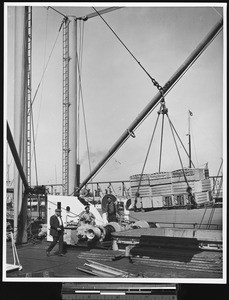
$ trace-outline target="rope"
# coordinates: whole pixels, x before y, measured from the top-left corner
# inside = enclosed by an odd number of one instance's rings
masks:
[[[36,98],[37,93],[39,89],[45,73],[47,68],[52,55],[54,49],[56,45],[60,32],[60,30],[63,24],[63,20],[59,29],[58,33],[53,46],[50,53],[49,57],[44,70],[43,72],[40,80],[36,90],[35,93],[35,94],[31,103],[31,108]]]
[[[33,145],[34,157],[35,167],[36,181],[36,185],[38,185],[38,180],[37,167],[37,163],[36,150],[35,143],[37,135],[39,122],[40,114],[40,109],[39,111],[38,122],[37,120],[36,135],[34,132],[34,121],[33,117],[32,102],[31,105],[31,109],[30,107],[31,113],[31,119],[33,138]],[[46,22],[45,35],[45,39],[44,56],[44,63],[43,67],[45,70],[45,63],[46,53],[47,37],[47,33],[48,15],[48,11],[47,9],[46,18]],[[41,95],[41,103],[42,101],[42,93]],[[42,87],[43,89],[43,84]]]
[[[31,121],[32,129],[33,139],[33,143],[34,159],[35,167],[36,181],[36,185],[38,185],[38,179],[37,168],[37,164],[36,149],[35,144],[34,129],[34,124],[33,115],[33,111],[31,107]]]
[[[209,229],[215,212],[215,207],[213,207],[210,214],[207,225],[207,229]],[[219,175],[221,168],[222,168],[223,160],[222,160],[216,177],[216,180]],[[214,191],[216,183],[216,181],[215,181],[212,189],[212,193]],[[207,208],[207,206],[204,213],[204,215],[205,215]],[[202,224],[203,218],[202,219],[200,224]]]
[[[173,130],[173,128],[171,124],[172,124],[170,119],[168,115],[167,113],[167,118],[168,118],[171,130],[175,144],[178,155],[181,165],[184,177],[188,187],[189,189],[190,187],[188,183],[187,178],[185,174],[183,165],[179,151],[175,137]]]
[[[207,227],[205,228],[210,229],[210,226],[212,222],[213,216],[215,211],[215,207],[214,206],[211,210],[211,211],[207,225]]]
[[[59,14],[65,17],[65,18],[69,18],[68,17],[59,11],[50,6],[48,6],[48,10],[50,8]]]
[[[222,167],[223,162],[223,158],[222,160],[218,171],[216,178],[217,179],[219,175],[220,171]],[[212,189],[212,193],[214,191],[216,183],[216,179],[215,181]]]
[[[159,164],[159,172],[160,174],[161,166],[161,162],[162,148],[163,136],[164,122],[164,113],[162,116],[162,122],[161,137],[160,149]]]
[[[87,148],[88,159],[89,165],[89,169],[91,173],[91,163],[89,147],[88,137],[86,121],[86,116],[85,112],[83,96],[82,85],[81,74],[82,66],[83,46],[84,26],[84,24],[82,28],[80,25],[80,39],[79,54],[79,58],[76,50],[76,54],[77,66],[78,71],[79,93],[79,99],[82,100],[78,102],[78,132],[77,136],[78,140],[78,145],[79,143],[79,130],[80,124],[79,120],[80,120],[79,114],[80,108],[80,103],[82,103],[83,118],[84,122],[85,136]],[[93,201],[95,201],[94,196],[94,189],[93,184],[91,184],[93,199]],[[79,146],[78,148],[78,160],[79,158]],[[82,23],[81,21],[80,24]]]
[[[78,81],[80,82],[79,87],[79,91],[78,98],[80,99],[79,101],[78,102],[78,119],[77,117],[78,123],[77,127],[78,129],[78,135],[77,133],[78,141],[78,146],[80,143],[79,144],[80,136],[80,114],[79,116],[80,108],[80,101],[83,101],[81,97],[82,93],[81,77],[82,67],[82,63],[83,49],[83,45],[84,27],[84,22],[82,27],[82,22],[80,22],[80,36],[79,41],[80,39],[79,46],[79,61],[77,61],[78,63],[79,77]],[[79,146],[78,148],[78,154],[77,156],[79,160]]]
[[[46,17],[46,22],[45,35],[45,39],[44,54],[43,69],[45,68],[46,53],[47,41],[47,37],[48,19],[49,15],[48,10],[47,8]],[[36,128],[35,140],[36,140],[38,129],[40,117],[40,113],[42,100],[43,96],[43,83],[42,85],[41,95],[40,99],[41,98],[39,110],[38,115],[37,125]]]
[[[77,54],[77,66],[79,74],[79,85],[81,98],[80,98],[82,105],[82,109],[84,122],[85,136],[87,148],[87,151],[89,163],[89,168],[91,172],[91,163],[89,150],[89,146],[87,130],[86,119],[86,115],[84,105],[83,95],[82,88],[81,79],[81,75],[79,67],[79,63],[78,56]]]
[[[156,129],[159,118],[160,115],[158,114],[154,128],[151,138],[147,152],[143,166],[141,173],[139,182],[138,187],[136,194],[136,195],[139,194],[140,186],[143,174],[145,167],[148,157],[151,147],[154,136]],[[136,200],[135,201],[136,203]]]
[[[172,125],[172,121],[171,124],[173,128],[173,129],[175,132],[184,150],[188,157],[189,157],[189,155],[186,149],[185,148],[185,147],[178,134],[173,124]],[[191,162],[192,164],[195,169],[195,166],[191,160]]]
[[[222,19],[223,16],[213,7],[212,8]]]
[[[217,33],[204,47],[200,52],[192,61],[183,72],[175,82],[166,90],[165,95],[176,85],[187,72],[200,56],[205,50],[208,46],[217,36],[222,30],[222,26],[219,31]]]
[[[153,82],[154,86],[156,86],[159,91],[163,94],[163,87],[159,85],[159,83],[153,78],[152,77],[146,70],[133,54],[122,41],[119,37],[111,27],[101,15],[94,7],[92,7],[104,22],[116,37],[119,41],[124,47],[133,58],[138,64],[151,80]]]

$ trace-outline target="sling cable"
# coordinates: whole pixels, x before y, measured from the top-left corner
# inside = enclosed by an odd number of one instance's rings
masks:
[[[156,121],[150,141],[146,156],[143,164],[143,168],[142,168],[138,185],[136,194],[135,195],[135,199],[134,208],[136,211],[137,207],[136,209],[137,200],[140,195],[139,191],[142,180],[143,175],[146,164],[152,144],[152,143],[158,123],[160,115],[162,115],[162,123],[161,130],[160,147],[159,162],[158,173],[162,172],[161,171],[162,147],[163,143],[164,120],[164,118],[165,114],[166,115],[170,126],[173,138],[176,148],[179,159],[181,166],[184,178],[187,185],[187,189],[186,190],[188,194],[188,203],[192,205],[193,206],[195,206],[195,201],[191,186],[190,186],[185,173],[183,164],[177,144],[176,140],[175,135],[176,134],[185,152],[189,158],[190,159],[189,155],[182,142],[177,132],[168,115],[168,109],[165,104],[165,101],[164,96],[160,102],[160,107]],[[191,162],[193,166],[194,166],[193,162]]]

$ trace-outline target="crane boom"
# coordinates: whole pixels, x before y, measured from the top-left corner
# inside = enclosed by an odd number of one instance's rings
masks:
[[[184,73],[202,53],[219,33],[223,27],[223,20],[218,21],[210,31],[199,44],[196,48],[188,57],[184,62],[172,76],[163,87],[164,93],[158,92],[154,97],[148,104],[134,120],[130,125],[123,133],[110,149],[105,156],[95,167],[91,172],[84,180],[77,189],[75,194],[78,194],[79,192],[97,173],[119,148],[127,139],[129,136],[133,135],[133,133],[136,128],[140,123],[152,110],[159,102],[173,87]]]

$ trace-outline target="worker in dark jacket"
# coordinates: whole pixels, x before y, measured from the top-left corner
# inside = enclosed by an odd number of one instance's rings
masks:
[[[116,205],[114,202],[115,201],[112,201],[111,197],[108,197],[107,200],[108,201],[106,207],[106,213],[108,222],[118,222],[117,213],[118,213]]]
[[[56,253],[60,256],[64,256],[63,251],[63,239],[64,231],[63,222],[61,216],[61,211],[60,209],[56,209],[55,211],[55,215],[52,215],[50,219],[50,234],[53,238],[53,242],[50,245],[46,250],[47,257],[48,256],[50,255],[50,251],[54,248],[58,241],[59,241],[59,251]]]

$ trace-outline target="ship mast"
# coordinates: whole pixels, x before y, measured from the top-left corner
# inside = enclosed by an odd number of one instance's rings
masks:
[[[140,123],[141,123],[163,98],[169,92],[182,76],[195,61],[209,45],[212,41],[219,33],[223,27],[223,20],[221,19],[210,31],[206,36],[178,69],[167,82],[163,87],[164,93],[158,92],[155,96],[130,125],[123,133],[113,146],[110,149],[105,156],[95,167],[91,172],[84,180],[80,185],[77,191],[77,193],[90,181],[105,164],[112,156],[130,136],[134,137],[134,131]]]
[[[189,109],[188,118],[188,131],[189,147],[189,168],[193,167],[192,166],[191,153],[191,139],[190,124],[190,116],[191,116],[193,115],[191,111]]]
[[[63,118],[62,141],[62,177],[63,195],[68,195],[74,192],[76,178],[77,150],[77,104],[77,24],[75,18],[64,18],[63,29]]]
[[[30,185],[31,177],[31,61],[32,39],[32,8],[28,6],[24,7],[15,7],[15,54],[14,61],[15,59],[14,80],[14,132],[15,148],[18,152],[18,159],[24,167],[25,173],[23,182],[26,188]],[[16,165],[15,167],[14,174],[14,232],[17,237],[17,242],[22,243],[27,242],[27,230],[26,226],[27,222],[27,195],[22,185],[21,177],[21,173]]]
[[[77,63],[78,65],[77,55],[78,51],[77,46],[77,21],[86,21],[99,15],[107,13],[122,8],[120,7],[112,7],[80,17],[65,16],[63,22],[63,116],[62,139],[62,179],[63,195],[72,195],[79,186],[80,184],[80,166],[78,162],[77,151],[78,146],[77,143],[78,127],[77,129],[78,115],[77,108],[79,99],[77,99],[77,90],[78,86],[77,73]]]

